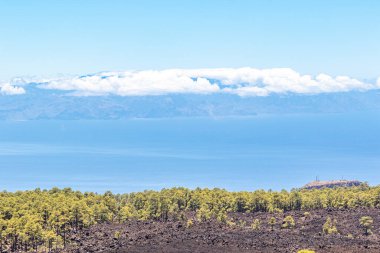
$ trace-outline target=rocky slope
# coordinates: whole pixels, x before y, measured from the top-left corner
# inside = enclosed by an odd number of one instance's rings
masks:
[[[357,180],[335,180],[331,181],[314,181],[309,183],[302,187],[302,189],[318,189],[325,188],[344,187],[350,187],[359,186],[364,183]]]
[[[329,252],[339,253],[380,252],[380,209],[353,209],[351,210],[319,210],[311,212],[306,218],[302,211],[279,214],[258,213],[254,214],[230,214],[230,218],[237,224],[230,226],[211,221],[200,223],[195,222],[192,227],[187,227],[186,221],[153,222],[155,221],[135,221],[124,224],[110,224],[96,225],[71,236],[72,245],[63,252],[80,252],[126,252],[130,253],[155,252],[256,252],[295,252],[300,249],[313,249],[318,253]],[[374,220],[373,235],[365,236],[363,230],[360,226],[359,219],[363,216],[371,216]],[[328,216],[337,220],[337,227],[339,234],[331,235],[322,234],[322,228]],[[290,215],[297,221],[294,229],[281,229],[281,222],[286,215]],[[262,228],[255,230],[251,229],[252,219],[260,219]],[[272,232],[267,222],[271,216],[276,216],[277,222]]]

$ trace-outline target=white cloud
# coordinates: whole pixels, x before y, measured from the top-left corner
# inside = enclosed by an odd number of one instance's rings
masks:
[[[12,85],[9,83],[3,83],[5,84],[0,84],[0,94],[5,95],[20,95],[25,93],[25,89],[21,87]]]
[[[267,69],[242,68],[238,69],[206,69],[189,71],[190,75],[197,76],[201,76],[207,78],[219,80],[222,84],[236,87],[227,90],[229,91],[243,96],[254,95],[263,96],[268,95],[271,93],[292,93],[311,94],[333,92],[343,92],[353,90],[367,90],[375,88],[373,84],[368,84],[346,76],[340,76],[334,77],[324,74],[320,74],[315,77],[308,75],[302,75],[292,69],[284,68]]]
[[[258,69],[248,68],[192,69],[171,69],[156,71],[138,71],[116,72],[108,72],[79,77],[69,78],[62,78],[46,81],[39,86],[40,88],[49,89],[73,91],[73,94],[80,96],[113,94],[123,96],[158,95],[176,93],[198,93],[202,94],[215,93],[228,93],[237,94],[241,96],[266,96],[275,93],[286,93],[313,94],[335,92],[345,92],[353,90],[358,90],[363,91],[380,88],[380,78],[375,85],[368,83],[346,76],[340,76],[334,77],[324,74],[320,74],[315,76],[309,75],[303,75],[289,68]]]
[[[69,79],[65,79],[53,80],[40,86],[47,89],[70,90],[85,94],[112,94],[124,96],[133,95],[158,95],[170,93],[211,93],[219,91],[219,86],[215,84],[211,84],[206,78],[198,77],[193,78],[178,71],[174,70],[165,70],[161,71],[145,71],[133,72],[111,73],[102,73],[95,75],[80,77]]]

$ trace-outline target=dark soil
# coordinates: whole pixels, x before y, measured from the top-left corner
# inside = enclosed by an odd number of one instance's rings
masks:
[[[196,223],[188,229],[185,221],[153,222],[134,221],[126,224],[108,224],[96,225],[71,236],[72,244],[65,252],[117,252],[140,253],[151,252],[180,253],[201,252],[209,253],[218,252],[296,252],[300,249],[311,249],[319,253],[325,252],[338,253],[360,253],[358,252],[380,253],[380,209],[352,209],[350,210],[319,210],[310,212],[311,216],[305,220],[303,212],[290,212],[282,214],[271,214],[265,213],[247,214],[235,213],[229,215],[238,225],[230,227],[213,221],[202,223]],[[328,216],[337,220],[337,228],[340,234],[332,235],[323,235],[322,227]],[[368,236],[364,235],[364,230],[360,227],[359,220],[363,216],[370,216],[374,219],[373,234]],[[296,222],[296,227],[292,229],[281,229],[280,224],[283,218],[288,215],[292,215]],[[253,219],[258,219],[262,221],[261,229],[257,231],[250,228]],[[267,222],[272,215],[276,217],[278,222],[273,232]]]

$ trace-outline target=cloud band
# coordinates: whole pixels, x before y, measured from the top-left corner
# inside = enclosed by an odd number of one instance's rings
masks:
[[[320,74],[315,76],[309,75],[303,75],[289,68],[258,69],[246,67],[248,68],[191,69],[176,69],[140,71],[112,72],[105,72],[91,75],[81,76],[70,78],[64,78],[45,80],[38,85],[39,88],[46,89],[70,91],[74,95],[80,96],[101,95],[138,96],[192,93],[201,94],[222,93],[236,94],[240,96],[267,96],[271,94],[284,94],[288,93],[305,94],[313,94],[337,92],[345,92],[355,90],[363,91],[380,88],[380,78],[373,84],[365,82],[346,76],[338,76],[334,77],[324,74]],[[6,84],[0,87],[3,94],[22,94],[26,92],[21,86],[17,86],[10,84]]]

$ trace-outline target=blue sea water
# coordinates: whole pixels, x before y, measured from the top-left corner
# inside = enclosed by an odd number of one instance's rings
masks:
[[[289,189],[301,186],[317,176],[321,179],[358,179],[374,184],[380,184],[380,118],[377,112],[371,113],[272,115],[235,118],[201,118],[147,119],[88,121],[51,120],[21,121],[0,121],[0,189],[10,191],[36,188],[71,187],[78,190],[102,192],[109,190],[116,192],[129,192],[147,189],[158,189],[176,186],[194,187],[218,187],[230,190],[281,189]]]

